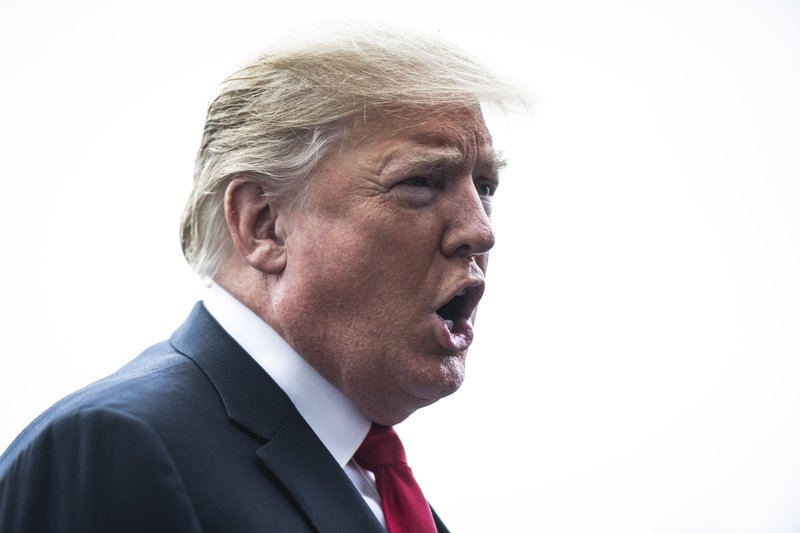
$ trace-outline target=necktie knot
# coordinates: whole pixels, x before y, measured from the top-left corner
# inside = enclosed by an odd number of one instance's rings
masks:
[[[406,464],[406,456],[402,443],[393,428],[376,424],[374,424],[354,456],[357,462],[369,470],[374,471],[376,467],[392,464]]]

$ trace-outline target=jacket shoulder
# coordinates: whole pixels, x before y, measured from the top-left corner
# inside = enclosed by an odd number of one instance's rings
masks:
[[[46,424],[14,456],[9,458],[0,479],[0,530],[7,532],[38,531],[131,531],[199,531],[200,527],[182,479],[161,439],[145,421],[130,413],[108,406],[87,406],[70,410]]]
[[[157,425],[159,417],[169,417],[175,414],[175,404],[187,397],[190,389],[195,398],[205,390],[212,392],[210,400],[215,401],[214,395],[204,375],[192,360],[174,350],[168,342],[162,342],[149,348],[114,373],[87,386],[60,400],[36,418],[12,443],[0,459],[0,478],[2,476],[10,458],[18,454],[51,425],[62,419],[67,419],[75,413],[104,407],[121,412],[127,412],[144,420],[150,420]]]

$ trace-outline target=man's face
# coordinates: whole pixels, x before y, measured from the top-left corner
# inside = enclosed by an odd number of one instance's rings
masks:
[[[283,287],[278,295],[280,330],[289,343],[323,375],[343,391],[375,422],[396,424],[417,409],[454,392],[463,381],[466,351],[471,343],[475,307],[483,292],[488,252],[495,242],[489,219],[491,197],[497,185],[497,166],[488,131],[478,110],[459,110],[446,114],[422,116],[387,127],[357,130],[358,138],[322,161],[312,175],[307,205],[285,212],[287,262]]]

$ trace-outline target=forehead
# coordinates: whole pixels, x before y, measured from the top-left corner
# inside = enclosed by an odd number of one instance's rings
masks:
[[[482,115],[479,109],[462,109],[450,112],[440,112],[428,115],[419,115],[413,124],[408,125],[403,131],[419,140],[432,144],[437,144],[461,147],[491,145],[491,137],[486,126]]]
[[[375,152],[383,152],[386,157],[393,158],[405,154],[424,164],[426,158],[431,158],[430,163],[451,166],[460,166],[467,163],[478,164],[492,164],[497,161],[492,146],[492,139],[483,119],[480,109],[476,108],[440,109],[425,111],[411,111],[404,114],[394,114],[365,120],[350,131],[346,142],[347,148],[357,151]]]

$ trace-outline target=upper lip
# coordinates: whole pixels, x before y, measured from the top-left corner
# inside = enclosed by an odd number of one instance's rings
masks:
[[[462,298],[454,310],[458,317],[470,318],[477,306],[485,290],[485,284],[482,278],[473,277],[462,281],[450,291],[446,299],[442,301],[435,311],[438,312],[447,306],[457,297]]]

